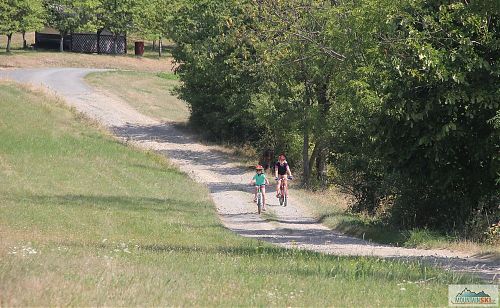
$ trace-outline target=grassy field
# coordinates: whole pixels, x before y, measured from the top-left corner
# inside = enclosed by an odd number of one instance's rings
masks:
[[[205,188],[194,183],[158,155],[128,148],[53,98],[4,82],[0,86],[0,242],[0,306],[38,306],[197,305],[364,306],[445,306],[447,302],[447,285],[453,283],[470,283],[470,279],[415,263],[364,258],[333,257],[310,252],[280,249],[261,242],[240,237],[222,227]]]
[[[136,57],[134,54],[134,38],[129,38],[128,54],[124,55],[108,55],[84,54],[69,52],[65,52],[61,53],[57,51],[22,49],[22,36],[14,33],[12,41],[12,53],[6,53],[5,50],[7,40],[5,35],[0,35],[0,68],[18,68],[41,67],[87,67],[98,68],[121,69],[141,71],[156,72],[171,71],[173,66],[168,47],[165,49],[164,56],[159,58],[156,51],[152,50],[151,46],[151,42],[145,42],[145,53],[143,57]],[[27,45],[34,43],[34,33],[27,33]]]
[[[189,116],[189,110],[185,102],[178,99],[172,92],[174,88],[178,83],[177,76],[170,73],[154,73],[122,71],[112,71],[114,72],[97,73],[93,73],[86,76],[86,80],[92,85],[101,89],[108,91],[126,101],[142,113],[162,121],[186,122]]]

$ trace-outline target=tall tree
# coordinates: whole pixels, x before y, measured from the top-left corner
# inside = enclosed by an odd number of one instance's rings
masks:
[[[12,34],[19,31],[20,27],[20,12],[21,0],[6,0],[0,2],[0,34],[3,34],[7,36],[7,40],[6,51],[9,52],[11,51],[11,44]]]
[[[259,72],[259,60],[255,48],[255,41],[251,31],[255,26],[256,9],[251,1],[243,0],[231,0],[227,1],[209,0],[194,1],[190,0],[174,15],[169,27],[172,38],[177,44],[173,51],[173,55],[180,64],[177,69],[183,83],[179,91],[181,95],[191,106],[191,123],[198,128],[202,128],[207,137],[215,139],[227,139],[238,141],[255,140],[259,138],[259,131],[252,108],[251,96],[256,90],[256,86],[260,83]]]
[[[339,42],[326,39],[326,27],[332,16],[331,13],[334,7],[330,2],[320,1],[290,1],[262,0],[260,6],[261,26],[259,30],[264,42],[261,52],[267,55],[269,70],[273,71],[272,77],[275,84],[283,90],[275,104],[277,113],[281,113],[287,110],[291,113],[285,118],[289,125],[289,130],[298,130],[302,136],[301,159],[303,185],[310,185],[314,167],[319,180],[325,183],[326,165],[325,159],[328,145],[326,141],[326,123],[332,102],[329,94],[330,80],[333,73],[347,57],[337,50],[341,49]],[[277,89],[266,89],[273,92]]]
[[[20,13],[21,17],[20,22],[20,31],[22,32],[23,40],[23,48],[27,48],[27,45],[25,36],[26,32],[35,31],[43,28],[44,24],[46,20],[46,16],[45,11],[42,0],[21,0]]]

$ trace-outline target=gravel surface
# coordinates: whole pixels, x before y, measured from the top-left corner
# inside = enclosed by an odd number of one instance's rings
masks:
[[[369,256],[404,259],[418,259],[450,270],[477,274],[487,282],[500,283],[500,263],[489,260],[476,258],[465,253],[445,250],[433,250],[411,249],[376,244],[348,236],[329,229],[316,221],[304,205],[300,204],[291,195],[289,207],[280,207],[272,184],[266,196],[269,215],[261,216],[256,213],[256,205],[252,202],[253,194],[249,184],[254,172],[239,168],[233,158],[213,147],[203,145],[171,123],[162,123],[141,114],[118,98],[91,88],[82,80],[85,75],[98,69],[54,68],[34,69],[0,70],[0,78],[6,78],[46,88],[65,99],[68,104],[104,125],[119,137],[126,141],[147,149],[152,149],[167,156],[169,160],[196,181],[205,184],[209,189],[223,224],[231,230],[243,236],[267,241],[288,248],[306,249],[330,254],[346,256]]]

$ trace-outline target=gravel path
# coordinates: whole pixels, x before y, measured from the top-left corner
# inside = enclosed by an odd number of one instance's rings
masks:
[[[253,171],[245,170],[238,167],[231,157],[213,147],[200,144],[172,124],[159,122],[138,112],[117,98],[90,88],[82,79],[86,74],[100,70],[94,69],[52,68],[48,69],[34,69],[0,70],[0,78],[7,78],[45,88],[64,98],[70,105],[106,126],[118,136],[141,147],[155,150],[167,156],[171,162],[198,182],[205,184],[209,188],[221,219],[226,227],[243,236],[267,241],[288,248],[307,249],[337,255],[372,256],[390,258],[419,259],[452,270],[477,274],[487,282],[500,283],[500,263],[472,257],[462,252],[454,252],[446,250],[426,250],[401,248],[371,243],[335,232],[318,223],[305,207],[292,198],[289,206],[283,207],[279,206],[272,187],[266,197],[271,218],[266,219],[256,214],[256,207],[252,200],[251,188],[248,184],[253,175]]]

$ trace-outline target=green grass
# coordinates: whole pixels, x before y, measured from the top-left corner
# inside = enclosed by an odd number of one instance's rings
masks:
[[[340,231],[346,234],[374,242],[410,248],[433,249],[447,249],[461,251],[495,260],[500,260],[500,247],[479,242],[466,240],[456,235],[448,235],[425,229],[398,230],[384,223],[380,217],[351,213],[347,209],[347,205],[350,201],[345,198],[336,188],[316,193],[299,189],[293,192],[301,199],[312,209],[318,220],[330,228]]]
[[[94,73],[87,75],[86,80],[92,85],[98,88],[103,89],[118,96],[144,114],[162,121],[186,122],[189,116],[189,110],[187,104],[172,94],[174,87],[178,85],[179,81],[175,74],[167,72],[153,73],[130,71],[112,71],[110,72],[104,72]]]
[[[213,305],[346,306],[445,306],[447,302],[447,285],[453,283],[469,283],[471,279],[407,261],[390,261],[373,258],[337,257],[302,251],[280,249],[259,241],[239,237],[222,226],[205,188],[196,184],[158,155],[132,149],[120,143],[94,125],[51,98],[8,83],[0,83],[0,239],[0,306],[102,306]]]

